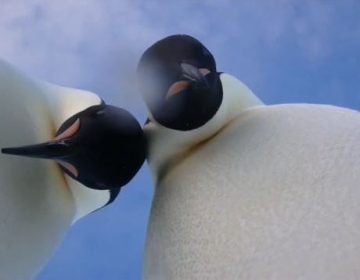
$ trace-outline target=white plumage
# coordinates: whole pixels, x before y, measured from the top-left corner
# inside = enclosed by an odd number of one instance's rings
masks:
[[[357,111],[326,105],[292,104],[265,106],[239,81],[227,74],[221,74],[224,97],[218,112],[212,119],[200,128],[188,131],[179,131],[163,127],[153,119],[145,128],[149,143],[149,164],[154,176],[156,187],[151,213],[146,246],[144,278],[149,279],[322,279],[358,279],[360,272],[360,115]]]
[[[104,205],[109,200],[109,191],[90,190],[63,173],[56,163],[52,161],[29,159],[0,154],[0,279],[12,280],[29,279],[38,271],[51,255],[67,229],[75,220]],[[0,147],[4,147],[42,142],[53,138],[57,129],[61,123],[74,114],[85,109],[90,106],[102,103],[100,98],[91,92],[61,87],[27,78],[5,62],[0,61]]]

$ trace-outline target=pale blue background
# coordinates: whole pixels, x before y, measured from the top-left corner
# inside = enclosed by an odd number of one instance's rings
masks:
[[[187,33],[199,38],[215,54],[219,70],[230,73],[240,78],[261,98],[268,104],[293,102],[324,103],[360,109],[360,2],[356,0],[328,1],[305,0],[299,1],[202,1],[198,4],[194,1],[102,1],[98,0],[56,1],[0,0],[0,56],[14,64],[30,75],[59,84],[88,89],[96,92],[109,102],[127,108],[143,123],[146,113],[135,84],[134,70],[140,55],[153,42],[167,35],[178,33]],[[141,259],[147,220],[152,194],[152,181],[145,165],[135,179],[124,189],[114,204],[78,222],[69,232],[53,258],[39,276],[39,280],[76,279],[139,279],[141,274]]]

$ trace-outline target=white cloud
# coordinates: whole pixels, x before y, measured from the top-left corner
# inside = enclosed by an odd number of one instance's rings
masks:
[[[210,47],[218,59],[221,70],[238,71],[240,64],[242,69],[246,69],[245,78],[257,81],[267,79],[262,70],[267,63],[273,63],[266,60],[282,53],[287,45],[293,48],[285,51],[289,53],[296,51],[312,64],[331,55],[341,39],[354,44],[360,37],[360,24],[355,20],[355,25],[349,26],[346,16],[349,10],[355,10],[360,6],[350,0],[337,4],[333,1],[319,1],[305,0],[300,2],[284,0],[276,1],[206,1],[202,2],[192,1],[151,1],[111,0],[107,1],[91,0],[63,1],[41,0],[2,0],[0,12],[0,56],[33,75],[57,83],[92,89],[118,103],[135,108],[141,102],[133,86],[134,81],[133,72],[140,55],[150,44],[164,36],[175,33],[187,33],[197,37]]]
[[[50,77],[59,75],[61,80],[68,79],[74,75],[76,80],[82,77],[81,64],[85,62],[91,68],[91,63],[106,58],[107,53],[117,51],[125,50],[129,52],[136,51],[136,47],[152,37],[153,31],[148,29],[144,23],[138,8],[130,1],[119,1],[114,6],[110,0],[106,2],[93,0],[89,1],[53,1],[49,0],[32,2],[23,0],[5,1],[0,12],[0,34],[3,39],[0,48],[1,55],[28,70],[35,69],[42,75]],[[125,52],[124,57],[128,56]]]

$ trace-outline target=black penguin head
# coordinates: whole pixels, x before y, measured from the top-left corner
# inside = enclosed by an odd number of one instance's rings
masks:
[[[139,84],[146,103],[154,119],[160,124],[169,128],[180,130],[189,130],[197,128],[203,125],[214,116],[221,104],[222,98],[222,88],[219,75],[216,70],[216,64],[214,58],[207,48],[200,42],[191,36],[185,35],[174,35],[165,38],[157,42],[145,51],[140,60],[138,67]]]
[[[118,193],[121,186],[127,184],[138,171],[145,159],[145,140],[142,129],[136,119],[129,113],[123,109],[108,105],[103,104],[90,107],[72,116],[63,123],[57,132],[55,139],[45,143],[22,147],[1,149],[3,153],[32,157],[52,159],[56,160],[67,174],[87,187],[95,189],[111,189],[111,201],[114,197],[114,194]]]

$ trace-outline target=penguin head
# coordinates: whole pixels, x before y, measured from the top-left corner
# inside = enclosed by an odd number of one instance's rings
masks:
[[[185,35],[174,35],[165,38],[157,42],[147,49],[142,56],[138,65],[139,86],[152,117],[155,121],[168,128],[185,131],[192,130],[202,126],[214,116],[221,104],[222,100],[222,88],[219,75],[216,70],[216,64],[213,56],[203,44],[191,36]]]
[[[88,188],[99,190],[106,190],[110,191],[110,197],[108,203],[114,200],[119,192],[121,187],[128,183],[138,171],[145,159],[145,141],[142,129],[136,119],[129,113],[123,109],[101,103],[103,104],[92,106],[68,118],[59,128],[54,139],[44,143],[26,146],[2,149],[2,153],[37,158],[52,159],[56,161],[64,172],[72,178]]]
[[[148,140],[147,159],[154,175],[157,180],[176,162],[196,149],[206,144],[214,136],[218,134],[245,111],[253,107],[264,105],[262,101],[241,81],[229,74],[217,71],[214,57],[204,45],[196,39],[187,35],[172,35],[155,43],[146,50],[140,59],[137,69],[139,87],[149,111],[149,118],[143,129]]]

